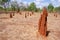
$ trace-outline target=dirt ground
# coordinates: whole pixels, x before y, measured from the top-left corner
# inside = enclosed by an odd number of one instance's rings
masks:
[[[38,28],[38,24],[41,13],[34,13],[33,15],[29,16],[28,15],[26,19],[24,14],[26,13],[24,12],[23,11],[21,16],[19,13],[15,13],[15,17],[14,15],[13,18],[8,17],[11,15],[7,14],[0,14],[0,40],[60,40],[60,17],[59,13],[57,17],[55,17],[53,13],[48,13],[48,17],[47,26],[47,31],[49,31],[49,33],[47,37],[45,38],[41,36],[37,37],[38,32],[37,34]]]

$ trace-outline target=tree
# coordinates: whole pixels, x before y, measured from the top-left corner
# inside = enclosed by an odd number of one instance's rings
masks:
[[[0,11],[3,10],[3,7],[0,6]]]
[[[18,1],[13,1],[11,4],[12,11],[16,11],[19,10],[19,6],[17,2]]]
[[[41,12],[41,9],[39,8],[37,8],[36,12]]]
[[[60,6],[54,8],[54,12],[59,12],[60,14]]]
[[[48,10],[49,12],[53,12],[54,6],[50,3],[48,6]]]
[[[1,5],[6,4],[4,3],[11,1],[9,0],[0,0],[0,4],[3,4]]]
[[[19,6],[20,4],[20,10],[22,11],[26,10],[25,11],[29,10],[26,8],[28,8],[28,4],[23,4],[25,3],[20,2]]]
[[[9,0],[0,0],[0,6],[1,4],[4,8],[5,10],[6,8],[6,3],[11,1]]]
[[[33,2],[29,5],[28,10],[31,11],[36,11],[37,10],[36,7],[35,3]]]

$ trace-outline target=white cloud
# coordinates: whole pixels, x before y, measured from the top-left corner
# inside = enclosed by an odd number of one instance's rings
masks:
[[[37,0],[35,1],[39,1],[41,0]]]
[[[15,0],[10,0],[13,1]]]
[[[27,4],[27,2],[25,1],[22,3]]]
[[[34,0],[34,4],[35,3],[37,8],[43,8],[45,5],[45,7],[49,5],[49,3],[47,2],[41,2],[45,0]]]
[[[44,1],[45,0],[34,0],[38,2]]]
[[[15,1],[21,2],[23,0],[17,0]]]
[[[51,0],[52,2],[56,0]]]
[[[35,1],[33,2],[37,5],[41,4],[39,3],[41,2]]]
[[[27,1],[17,0],[15,1],[20,2],[24,2],[22,3],[30,5],[31,2],[34,2],[39,9],[39,7],[42,8],[45,6],[46,6],[50,5],[48,4],[51,3],[55,6],[56,6],[60,5],[59,2],[60,4],[60,0],[49,0],[50,2],[43,0],[33,0],[29,2],[26,0]],[[16,0],[12,0],[14,1]]]
[[[47,2],[43,3],[39,3],[41,4],[37,6],[39,7],[42,8],[45,7],[46,7],[50,4]]]
[[[60,2],[60,0],[57,1]]]
[[[39,5],[35,7],[40,8],[42,9],[42,7],[43,6]]]
[[[29,6],[31,2],[28,2],[28,4]]]
[[[34,2],[38,8],[43,8],[44,6],[46,7],[50,4],[48,2],[44,2],[38,1],[34,1]]]

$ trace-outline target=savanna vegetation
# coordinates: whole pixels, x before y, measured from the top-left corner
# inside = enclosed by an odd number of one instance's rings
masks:
[[[35,3],[34,2],[30,3],[30,5],[27,4],[26,6],[23,2],[18,3],[17,1],[12,1],[11,3],[11,0],[0,0],[0,11],[28,11],[41,12],[42,10],[42,8],[37,8]],[[48,12],[52,13],[50,12],[59,12],[60,14],[60,5],[59,7],[55,7],[51,4],[53,3],[51,3],[46,7],[48,11]]]

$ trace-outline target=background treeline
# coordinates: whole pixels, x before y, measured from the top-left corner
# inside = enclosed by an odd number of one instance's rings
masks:
[[[42,8],[37,8],[35,3],[33,2],[29,4],[31,5],[26,4],[26,5],[22,2],[18,3],[17,1],[5,0],[0,0],[0,11],[28,11],[41,12],[42,10]],[[48,12],[52,13],[50,12],[56,12],[60,13],[60,6],[56,7],[54,7],[51,3],[46,7],[48,11]]]

